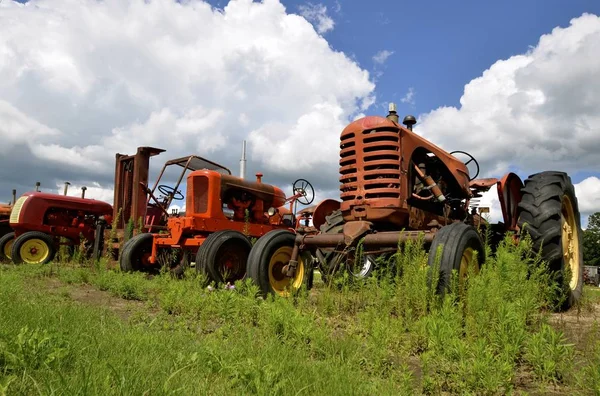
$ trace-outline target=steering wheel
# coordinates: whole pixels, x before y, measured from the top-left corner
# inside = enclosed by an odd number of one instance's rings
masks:
[[[476,168],[475,175],[471,177],[471,173],[469,170],[469,181],[473,180],[474,179],[479,175],[480,169],[479,165],[477,161],[472,155],[464,151],[457,151],[459,150],[450,152],[451,155],[454,155],[455,153],[459,154],[463,154],[469,158],[468,161],[464,162],[465,166],[469,166],[467,165],[473,161]]]
[[[314,190],[311,184],[307,180],[303,179],[297,179],[293,184],[293,191],[294,195],[301,194],[301,196],[296,200],[300,203],[304,205],[308,205],[313,202],[314,198]]]
[[[159,185],[158,188],[159,192],[165,196],[169,196],[171,195],[173,200],[182,200],[185,198],[184,197],[180,191],[176,191],[174,188],[167,185]]]

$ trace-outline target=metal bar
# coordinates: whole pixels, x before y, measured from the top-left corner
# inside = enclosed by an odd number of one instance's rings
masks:
[[[93,260],[95,261],[99,261],[100,259],[104,244],[104,232],[105,226],[102,222],[97,225],[96,230],[94,243],[93,250]]]
[[[12,191],[13,203],[13,207],[16,203],[16,191],[17,193],[16,189],[13,189]]]
[[[400,243],[408,241],[416,241],[422,238],[423,242],[429,243],[433,241],[434,233],[419,231],[404,231],[402,232],[384,232],[369,234],[362,240],[363,246],[368,247],[372,247],[395,246]],[[307,235],[298,235],[296,237],[296,244],[301,245],[307,245],[321,247],[333,247],[345,244],[345,239],[343,234],[329,234]]]
[[[247,141],[243,140],[242,151],[242,155],[240,161],[240,178],[243,179],[245,178],[246,164],[246,142]]]

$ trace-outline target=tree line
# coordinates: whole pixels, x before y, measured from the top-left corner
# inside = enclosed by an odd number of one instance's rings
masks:
[[[597,212],[589,216],[588,221],[587,229],[583,231],[583,256],[585,265],[594,266],[600,266],[600,212]]]

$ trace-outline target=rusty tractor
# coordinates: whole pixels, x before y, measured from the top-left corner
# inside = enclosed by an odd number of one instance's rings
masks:
[[[293,184],[294,193],[289,199],[281,189],[262,182],[262,174],[258,173],[255,181],[250,181],[222,172],[206,169],[191,171],[187,176],[185,205],[186,209],[184,214],[172,214],[168,219],[165,229],[159,232],[138,234],[127,242],[123,249],[120,261],[121,269],[125,271],[156,271],[166,267],[178,274],[187,266],[194,262],[197,271],[203,274],[211,281],[232,283],[244,277],[246,270],[246,261],[251,248],[251,238],[259,238],[269,231],[294,229],[296,222],[292,209],[296,202],[306,205],[310,204],[314,198],[314,190],[306,180],[300,179]],[[294,278],[282,278],[282,282],[302,282],[308,278],[303,276]],[[166,188],[162,193],[169,194],[182,195],[177,189]],[[282,290],[287,286],[282,283],[279,288]],[[148,191],[149,196],[153,198],[153,193]]]
[[[96,200],[35,191],[23,194],[14,204],[10,217],[10,226],[14,231],[14,238],[11,249],[11,259],[15,263],[45,264],[53,260],[60,246],[65,245],[72,252],[76,246],[86,245],[86,253],[91,253],[92,243],[95,239],[97,224],[101,221],[111,222],[113,207],[107,203]]]
[[[313,254],[322,276],[327,277],[342,270],[357,278],[368,276],[376,266],[378,255],[394,253],[403,242],[419,240],[435,254],[429,254],[429,266],[439,265],[438,292],[444,292],[449,285],[452,271],[456,271],[462,280],[471,267],[476,273],[485,260],[483,235],[492,235],[488,242],[493,246],[509,232],[517,240],[527,233],[531,236],[534,248],[558,276],[558,281],[570,285],[565,288],[566,306],[572,305],[581,296],[583,281],[580,217],[577,200],[570,177],[564,172],[548,171],[529,176],[524,182],[514,173],[509,173],[500,178],[477,179],[480,166],[473,156],[462,151],[446,152],[412,131],[416,118],[406,115],[401,126],[394,105],[390,103],[390,111],[386,117],[366,116],[351,123],[341,132],[339,165],[340,199],[323,201],[312,210],[313,226],[318,232],[271,231],[258,240],[249,254],[247,272],[264,294],[277,292],[271,279],[295,279],[305,266],[304,259]],[[504,222],[489,225],[471,205],[481,194],[496,186]],[[362,253],[360,258],[354,258],[360,241]]]

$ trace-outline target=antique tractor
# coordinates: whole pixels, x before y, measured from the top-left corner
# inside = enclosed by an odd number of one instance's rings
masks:
[[[10,258],[11,254],[12,242],[14,235],[10,227],[9,220],[10,214],[12,209],[12,205],[0,204],[0,262]]]
[[[452,271],[456,270],[462,280],[471,265],[476,272],[485,259],[484,243],[480,229],[487,229],[491,245],[497,243],[509,231],[517,241],[526,232],[531,236],[535,249],[568,287],[565,306],[571,305],[581,296],[583,280],[580,217],[572,180],[564,172],[548,171],[532,175],[523,183],[516,174],[510,173],[500,178],[476,179],[480,166],[471,155],[462,151],[446,152],[415,133],[412,129],[417,120],[411,116],[405,117],[401,126],[392,103],[387,117],[369,116],[353,121],[341,133],[339,166],[341,201],[329,200],[318,205],[312,213],[314,227],[320,231],[316,234],[277,230],[266,234],[254,245],[249,255],[247,272],[265,294],[276,291],[263,274],[275,266],[282,272],[271,276],[295,279],[305,266],[304,259],[311,254],[317,258],[319,269],[325,278],[342,269],[357,277],[368,276],[376,266],[376,256],[397,251],[399,245],[406,241],[421,241],[430,249],[429,266],[439,265],[438,292],[448,287]],[[493,186],[497,187],[504,223],[489,224],[469,205]],[[360,241],[361,257],[355,257]],[[458,157],[467,157],[464,163]]]
[[[51,261],[62,244],[67,245],[70,250],[83,243],[88,245],[95,240],[95,232],[99,219],[110,223],[113,210],[112,206],[102,201],[38,192],[30,192],[21,196],[14,205],[10,217],[10,226],[14,231],[14,241],[12,241],[11,254],[12,261],[16,264],[25,263],[45,264]]]
[[[256,174],[256,181],[251,181],[213,170],[204,169],[191,172],[187,175],[185,214],[176,214],[169,217],[166,225],[166,229],[160,232],[139,234],[125,243],[120,260],[121,269],[125,271],[156,271],[165,267],[177,272],[194,262],[197,270],[216,282],[232,282],[244,278],[246,270],[246,261],[251,248],[251,238],[258,238],[270,231],[280,229],[294,229],[296,222],[292,209],[295,202],[307,205],[314,199],[314,190],[308,181],[300,179],[293,184],[294,195],[288,198],[281,189],[262,182],[262,174]],[[183,194],[175,189],[164,185],[157,188],[164,194],[171,195],[178,199],[183,199]],[[294,283],[294,278],[283,278],[279,288],[284,291],[288,281]],[[151,191],[147,191],[150,197],[158,201]]]

